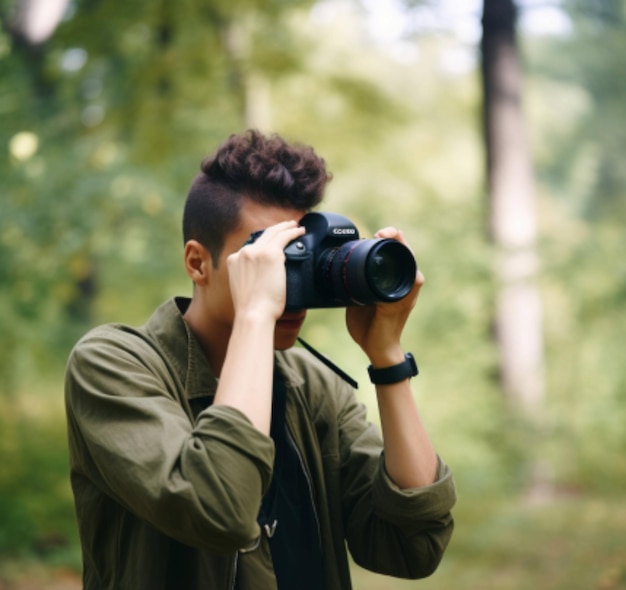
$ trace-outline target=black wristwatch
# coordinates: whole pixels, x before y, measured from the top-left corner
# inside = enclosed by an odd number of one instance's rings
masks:
[[[375,368],[371,365],[367,368],[371,382],[376,385],[386,385],[396,383],[404,380],[408,378],[415,377],[419,372],[415,359],[411,353],[405,353],[405,359],[403,362],[393,366],[379,369]]]

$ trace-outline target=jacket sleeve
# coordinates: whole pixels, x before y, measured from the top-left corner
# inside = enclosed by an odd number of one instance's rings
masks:
[[[177,387],[171,374],[151,346],[139,337],[108,328],[93,333],[77,345],[69,360],[66,375],[66,402],[73,480],[84,478],[131,512],[167,535],[185,544],[226,553],[249,546],[260,535],[256,519],[261,498],[270,481],[274,449],[271,439],[256,430],[242,413],[227,407],[211,407],[201,412],[194,424],[177,398]]]
[[[406,578],[421,578],[432,574],[438,566],[452,534],[453,520],[450,511],[456,500],[455,487],[450,469],[439,458],[437,480],[429,486],[414,489],[402,490],[394,484],[385,471],[381,437],[378,428],[367,422],[365,407],[357,402],[351,388],[341,386],[337,400],[339,404],[339,419],[344,525],[347,542],[355,562],[367,569],[383,574]]]

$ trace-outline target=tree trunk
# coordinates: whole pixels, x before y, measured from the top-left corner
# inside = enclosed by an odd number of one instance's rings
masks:
[[[28,43],[32,45],[38,45],[44,43],[51,37],[64,15],[69,4],[69,0],[20,0],[18,4],[17,17],[13,26],[13,33],[21,37]]]
[[[248,48],[249,43],[245,38],[246,32],[241,20],[237,21],[233,20],[226,27],[224,39],[224,48],[230,64],[230,81],[233,95],[237,97],[242,121],[246,128],[255,128],[266,132],[270,132],[271,120],[270,113],[271,109],[269,84],[262,72],[251,68],[249,63]]]
[[[483,0],[482,74],[484,97],[484,128],[486,149],[488,196],[488,225],[490,238],[495,247],[497,258],[496,272],[498,288],[495,316],[495,334],[500,357],[500,367],[503,390],[513,406],[528,415],[539,415],[545,398],[542,320],[542,307],[536,280],[538,265],[536,242],[537,227],[532,166],[521,105],[521,71],[515,38],[516,8],[512,0]]]

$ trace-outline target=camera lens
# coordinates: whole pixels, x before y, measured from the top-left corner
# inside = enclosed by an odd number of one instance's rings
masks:
[[[393,247],[394,243],[389,243],[377,244],[372,248],[367,257],[366,270],[366,275],[368,282],[373,290],[378,292],[383,296],[395,296],[398,292],[403,290],[407,285],[408,279],[411,279],[410,283],[409,290],[413,283],[415,276],[407,276],[403,263],[406,264],[406,261],[399,250]]]
[[[334,301],[345,305],[356,304],[370,304],[400,300],[410,292],[414,284],[417,268],[416,262],[410,250],[398,241],[389,239],[378,239],[376,240],[358,240],[347,242],[338,248],[328,249],[321,258],[322,280]]]

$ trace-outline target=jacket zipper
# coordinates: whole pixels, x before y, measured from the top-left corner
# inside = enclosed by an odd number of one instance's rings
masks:
[[[322,545],[321,528],[315,502],[311,480],[303,460],[301,453],[296,444],[288,424],[286,422],[286,431],[290,443],[296,452],[300,466],[305,476],[309,493],[309,495],[318,533],[318,541],[321,552],[322,550]]]
[[[238,564],[238,557],[239,553],[237,551],[234,556],[232,571],[232,576],[230,588],[232,590],[236,589],[235,588],[237,574]]]
[[[253,545],[245,549],[241,549],[236,552],[233,560],[232,575],[232,579],[231,590],[235,588],[236,578],[238,567],[238,558],[240,554],[249,553],[256,550],[260,546],[262,535],[262,531],[259,536]],[[276,526],[276,522],[275,522],[272,530],[275,530]]]

